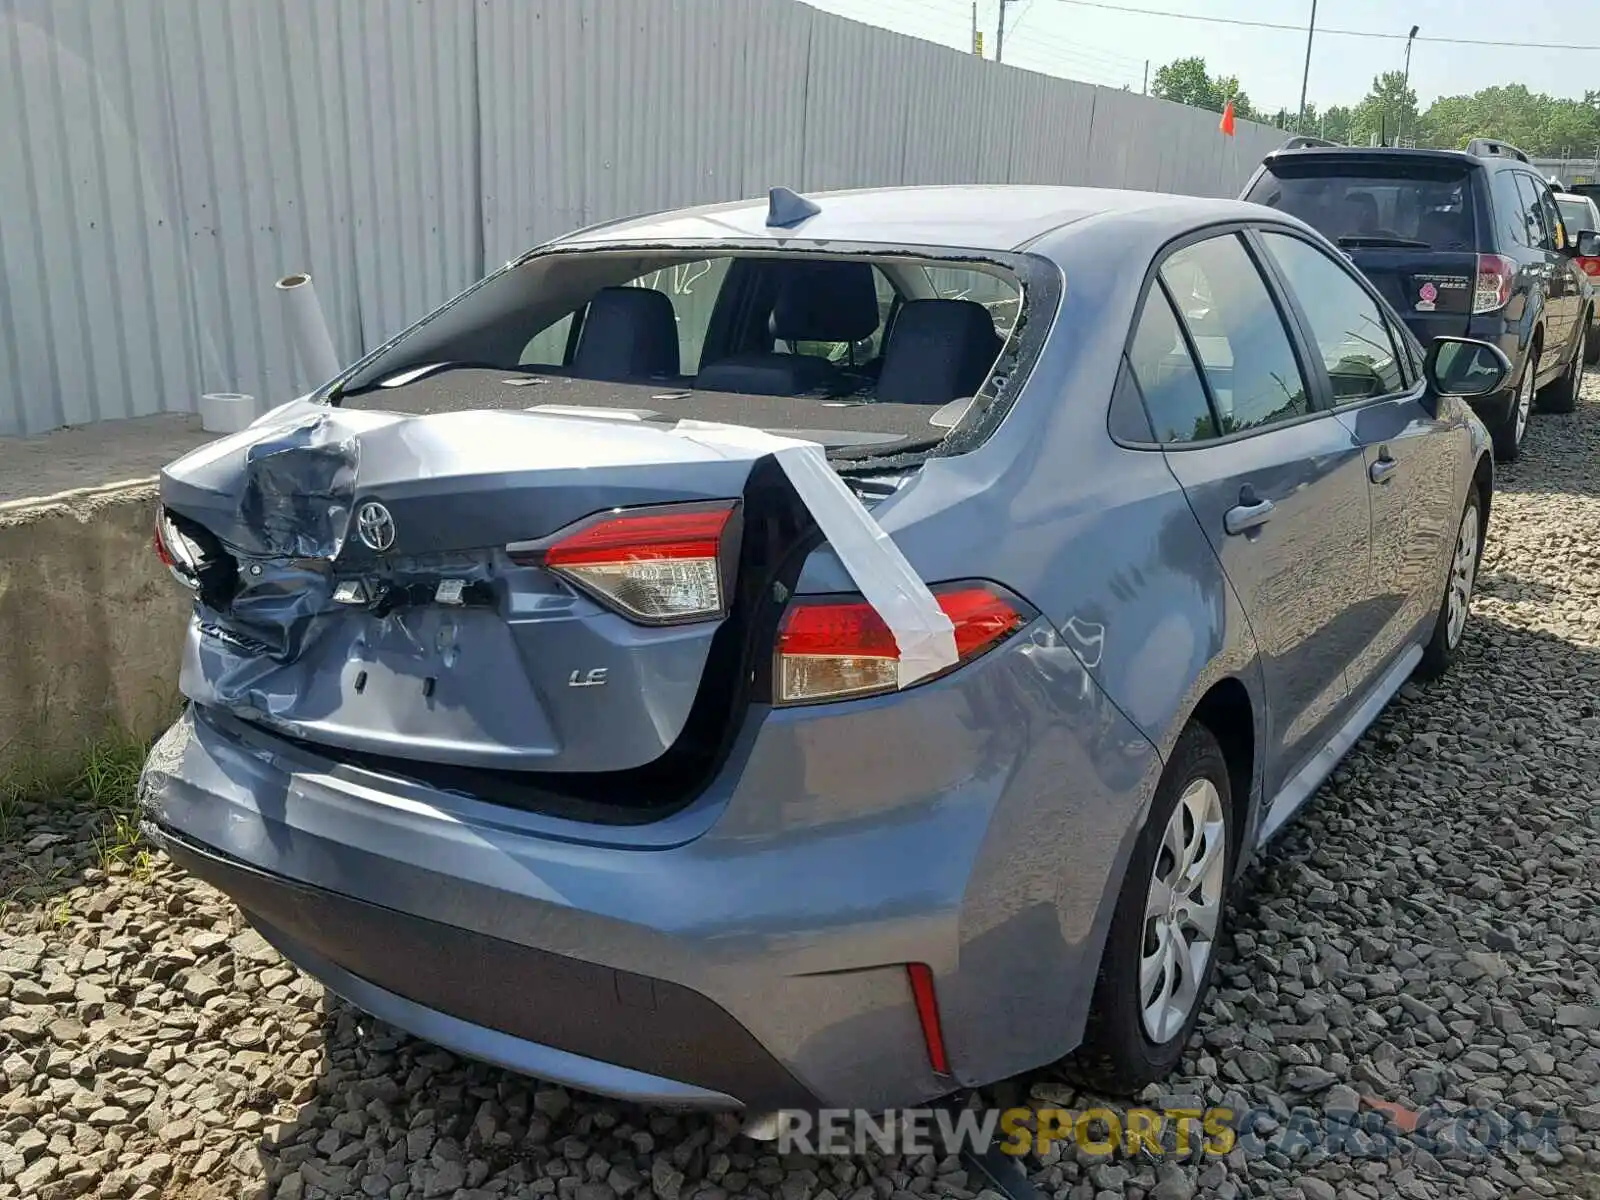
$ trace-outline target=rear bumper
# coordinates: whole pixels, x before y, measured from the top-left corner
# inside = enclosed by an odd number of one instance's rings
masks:
[[[493,805],[341,764],[208,709],[192,706],[154,748],[140,785],[145,820],[181,864],[227,893],[288,959],[350,1001],[401,1028],[477,1058],[607,1095],[704,1106],[896,1108],[1004,1077],[1064,1055],[1081,1037],[1120,868],[1161,765],[1153,749],[1092,684],[1072,652],[1042,635],[902,697],[758,714],[723,778],[687,808],[644,826],[596,826]],[[952,1074],[932,1071],[905,969],[913,961],[932,968]]]
[[[650,1102],[684,1104],[707,1108],[738,1108],[738,1095],[763,1108],[808,1107],[815,1099],[741,1026],[707,998],[675,985],[463,930],[277,877],[217,854],[163,827],[151,825],[154,840],[182,867],[232,897],[258,931],[290,961],[362,1010],[456,1052],[565,1085]]]

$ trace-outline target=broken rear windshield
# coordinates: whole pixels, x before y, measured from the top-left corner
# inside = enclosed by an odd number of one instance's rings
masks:
[[[930,256],[925,252],[865,253],[741,252],[718,249],[619,249],[538,254],[488,279],[358,366],[345,381],[339,402],[345,406],[422,414],[471,408],[545,408],[627,419],[708,420],[793,432],[822,442],[837,456],[869,458],[926,452],[948,439],[969,449],[996,421],[1020,386],[1044,331],[1026,331],[1025,311],[1032,296],[1060,294],[1053,267],[1023,256]]]
[[[1472,250],[1476,244],[1470,185],[1466,170],[1453,166],[1437,167],[1398,163],[1390,168],[1329,162],[1281,164],[1261,175],[1246,199],[1298,216],[1332,240],[1352,244],[1392,244],[1438,250]]]

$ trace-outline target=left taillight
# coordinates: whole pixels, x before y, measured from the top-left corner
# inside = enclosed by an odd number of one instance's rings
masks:
[[[507,545],[508,556],[518,564],[542,566],[633,621],[654,625],[681,624],[726,616],[736,548],[732,537],[737,501],[702,504],[679,504],[616,510],[592,516],[544,541]]]
[[[1576,260],[1581,270],[1590,277],[1600,277],[1600,257],[1588,256],[1580,256]]]
[[[157,506],[153,548],[162,562],[179,582],[191,589],[200,587],[200,568],[202,557],[199,547],[178,528],[164,506]]]
[[[855,597],[795,598],[780,625],[774,668],[774,703],[792,705],[868,696],[893,691],[898,687],[899,650],[891,631],[872,605]],[[987,653],[1024,627],[1035,614],[1025,604],[996,585],[973,581],[934,587],[935,601],[953,624],[958,658],[953,670]]]

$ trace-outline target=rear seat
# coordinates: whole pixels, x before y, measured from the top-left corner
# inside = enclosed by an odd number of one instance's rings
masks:
[[[631,286],[602,287],[589,302],[573,359],[563,373],[582,378],[613,382],[677,380],[679,373],[679,345],[676,318],[670,299],[658,290]]]
[[[987,308],[973,301],[926,299],[907,302],[901,309],[888,338],[875,396],[879,402],[942,405],[955,399],[975,395],[1003,346]]]
[[[773,337],[783,341],[856,342],[869,338],[877,330],[880,319],[872,268],[868,263],[815,261],[786,264],[774,305],[772,320]],[[733,356],[704,366],[694,382],[698,389],[775,396],[794,396],[835,391],[844,387],[840,371],[825,359],[810,355],[755,351]]]

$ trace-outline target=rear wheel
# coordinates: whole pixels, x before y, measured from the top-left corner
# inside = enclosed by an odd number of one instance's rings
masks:
[[[1594,365],[1600,362],[1600,331],[1597,331],[1592,316],[1589,325],[1588,338],[1586,346],[1585,361],[1587,365]]]
[[[1455,659],[1465,631],[1482,547],[1481,498],[1475,486],[1464,509],[1450,561],[1445,590],[1434,630],[1416,671],[1424,679],[1436,678],[1447,671]]]
[[[1175,1069],[1199,1016],[1213,976],[1233,866],[1232,829],[1234,811],[1226,760],[1215,738],[1205,726],[1192,722],[1186,727],[1172,753],[1125,876],[1102,957],[1091,1014],[1082,1047],[1065,1067],[1087,1085],[1115,1094],[1132,1094]]]
[[[1518,456],[1532,410],[1536,384],[1539,344],[1534,342],[1524,362],[1523,372],[1514,388],[1512,402],[1505,417],[1490,430],[1493,441],[1495,460],[1505,462],[1514,461]]]
[[[1555,413],[1569,413],[1575,410],[1580,395],[1585,366],[1587,362],[1588,322],[1586,318],[1577,333],[1571,361],[1559,379],[1539,393],[1539,403],[1542,410]]]

